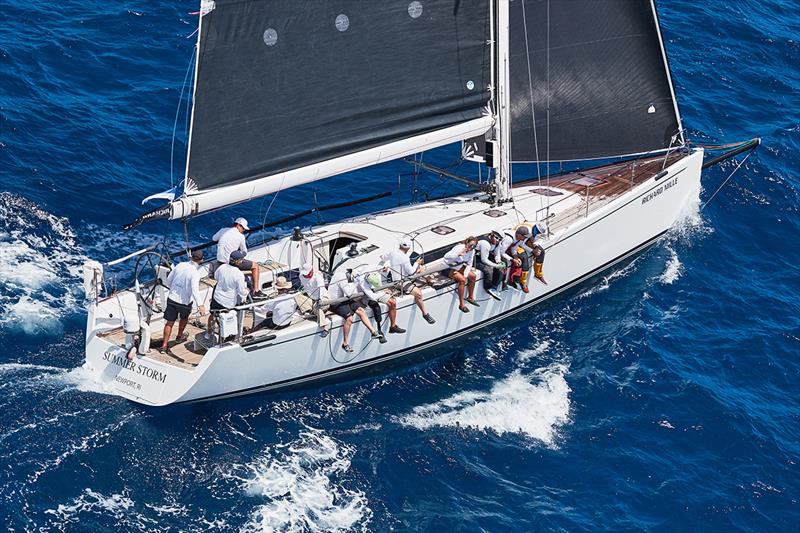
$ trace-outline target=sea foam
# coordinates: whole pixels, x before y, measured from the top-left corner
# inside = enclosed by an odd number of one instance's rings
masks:
[[[252,497],[267,500],[251,513],[250,519],[243,529],[249,531],[348,531],[357,527],[365,528],[372,514],[363,491],[348,487],[342,479],[349,470],[354,449],[337,441],[318,430],[303,431],[292,443],[273,445],[247,467],[249,474],[241,479],[245,493]]]
[[[508,433],[519,433],[555,448],[559,429],[569,422],[570,402],[569,398],[570,388],[565,378],[568,368],[565,364],[555,363],[527,375],[517,370],[504,379],[495,383],[489,391],[471,391],[461,392],[441,401],[416,407],[412,412],[398,419],[400,423],[423,430],[436,426],[447,427],[466,427],[484,431],[491,431],[500,435]]]

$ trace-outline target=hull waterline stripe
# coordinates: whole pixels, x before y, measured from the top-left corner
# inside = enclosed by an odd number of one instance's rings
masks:
[[[288,388],[315,381],[342,373],[349,372],[375,365],[379,362],[385,362],[413,352],[424,350],[447,341],[470,333],[480,328],[498,321],[525,310],[541,302],[577,285],[619,262],[650,246],[669,230],[665,230],[648,240],[580,277],[534,299],[518,307],[510,309],[491,318],[475,324],[474,325],[427,342],[360,362],[347,364],[334,369],[320,371],[298,378],[293,378],[273,383],[195,399],[178,401],[173,403],[190,403],[229,398],[271,390]]]

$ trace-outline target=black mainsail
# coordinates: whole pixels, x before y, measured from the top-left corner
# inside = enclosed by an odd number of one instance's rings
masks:
[[[374,3],[357,0],[205,0],[202,12],[186,189],[192,193],[239,184],[480,118],[490,96],[489,0],[386,0]]]
[[[658,151],[683,144],[679,115],[660,32],[655,6],[652,0],[510,0],[510,78],[511,158],[513,162],[558,161],[596,159]],[[483,157],[482,143],[466,142],[464,151],[478,160]]]

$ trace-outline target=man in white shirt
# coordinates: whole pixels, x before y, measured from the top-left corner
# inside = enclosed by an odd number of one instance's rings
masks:
[[[370,331],[372,339],[379,339],[380,335],[371,324],[358,297],[358,290],[351,269],[340,268],[333,275],[329,284],[329,298],[333,300],[347,297],[345,301],[331,306],[332,311],[343,318],[343,338],[342,349],[348,353],[354,353],[349,344],[349,334],[354,321],[354,315],[358,315],[365,327]]]
[[[497,260],[497,251],[501,242],[501,237],[500,233],[496,231],[492,231],[487,237],[479,240],[476,249],[478,260],[478,267],[482,273],[484,290],[494,299],[500,300],[501,298],[495,291],[501,280],[503,271],[506,267],[502,262]]]
[[[311,263],[305,263],[300,271],[300,280],[304,293],[299,293],[295,295],[295,301],[301,313],[307,313],[313,311],[316,313],[319,325],[322,329],[321,336],[326,338],[330,329],[330,321],[326,315],[326,308],[321,307],[318,303],[322,300],[328,299],[328,291],[325,285],[322,274],[314,270]]]
[[[273,286],[277,291],[277,296],[264,302],[265,303],[254,310],[257,312],[266,313],[267,317],[263,325],[270,329],[279,330],[290,326],[294,317],[297,316],[297,304],[295,303],[294,296],[288,293],[292,287],[292,283],[287,280],[284,276],[278,276]]]
[[[166,286],[170,289],[164,314],[165,321],[162,344],[158,351],[162,353],[171,353],[168,344],[175,320],[180,318],[176,340],[179,343],[186,341],[188,336],[184,334],[192,308],[192,303],[196,304],[201,315],[205,314],[206,310],[199,292],[199,282],[201,277],[199,266],[203,260],[203,253],[200,249],[191,253],[191,261],[177,264],[167,277]]]
[[[244,233],[249,230],[248,223],[246,219],[239,217],[234,222],[233,226],[220,229],[211,239],[217,243],[217,268],[228,263],[232,252],[237,250],[246,253],[248,252]],[[241,261],[239,268],[243,271],[251,273],[253,281],[253,292],[254,296],[263,296],[260,290],[259,279],[260,272],[258,264],[245,259]]]
[[[472,264],[474,259],[477,240],[474,236],[470,236],[461,243],[457,244],[448,252],[444,255],[444,261],[450,269],[448,273],[448,277],[456,281],[458,285],[457,290],[459,305],[459,310],[465,313],[469,313],[469,309],[464,304],[464,300],[465,284],[469,289],[469,295],[466,301],[472,305],[478,307],[479,305],[475,299],[474,294],[476,275],[472,270]]]
[[[240,269],[240,265],[246,254],[239,250],[234,250],[230,255],[230,259],[228,263],[221,265],[215,272],[216,285],[214,289],[210,309],[213,311],[222,311],[233,308],[242,303],[248,295],[248,290],[243,273]],[[212,314],[208,321],[208,331],[211,332],[214,318]]]
[[[402,279],[424,271],[421,257],[412,265],[409,257],[409,253],[411,246],[407,240],[403,240],[398,250],[394,250],[382,257],[385,263],[389,268],[389,272],[387,277],[389,281],[399,281]],[[435,323],[435,319],[427,313],[422,293],[420,289],[412,285],[410,292],[414,297],[416,304],[422,313],[424,319],[430,324]]]

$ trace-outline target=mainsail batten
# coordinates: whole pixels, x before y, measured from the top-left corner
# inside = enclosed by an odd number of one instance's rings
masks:
[[[197,76],[186,180],[187,191],[208,191],[260,179],[480,119],[490,96],[489,0],[465,2],[447,0],[364,2],[357,0],[326,1],[312,0],[216,0],[201,18]]]

